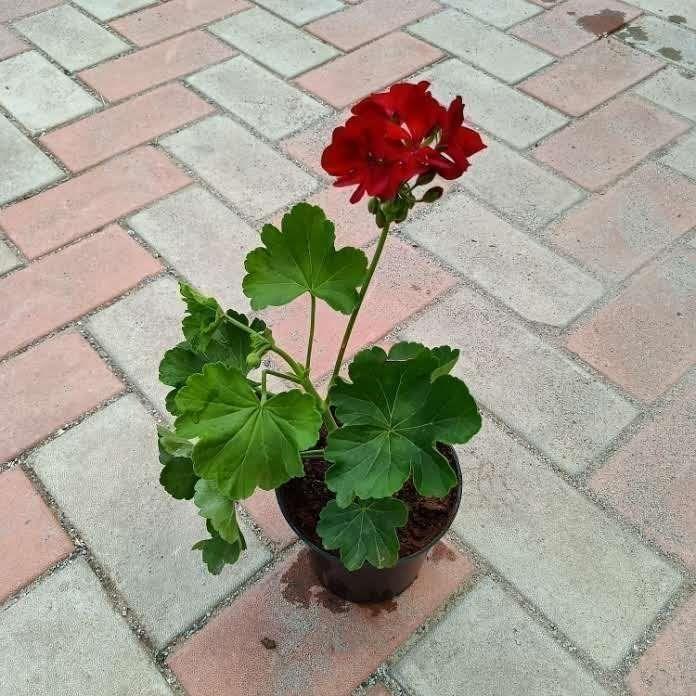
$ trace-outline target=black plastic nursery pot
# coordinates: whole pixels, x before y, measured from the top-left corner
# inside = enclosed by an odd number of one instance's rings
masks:
[[[408,555],[402,556],[394,567],[378,569],[366,562],[358,571],[348,571],[337,556],[314,543],[298,525],[288,494],[288,483],[275,490],[279,507],[288,524],[309,549],[312,567],[323,586],[336,595],[351,602],[362,603],[381,602],[395,597],[403,592],[416,580],[429,552],[437,543],[451,526],[458,511],[462,494],[462,476],[459,461],[455,451],[452,447],[440,444],[438,448],[454,467],[458,481],[447,517],[443,522],[441,530],[420,549]]]

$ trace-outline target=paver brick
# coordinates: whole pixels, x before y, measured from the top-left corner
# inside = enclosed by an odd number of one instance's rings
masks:
[[[317,19],[325,15],[343,8],[342,3],[337,0],[257,0],[257,4],[262,6],[271,11],[298,25],[302,25]]]
[[[35,696],[40,693],[55,696],[73,696],[77,694],[98,694],[102,696],[172,696],[171,692],[162,677],[122,618],[116,614],[99,583],[84,559],[79,558],[43,581],[20,601],[5,608],[0,614],[3,630],[0,636],[0,681],[7,693],[16,696]]]
[[[161,465],[158,460],[155,422],[133,395],[128,395],[86,420],[32,455],[32,465],[54,498],[78,529],[97,559],[108,571],[112,579],[160,647],[245,581],[270,559],[270,554],[256,539],[252,532],[242,525],[248,548],[236,565],[226,568],[218,578],[210,575],[201,560],[200,554],[191,550],[193,543],[207,536],[204,521],[190,502],[176,501],[167,494],[158,482]]]
[[[472,484],[465,489],[465,499],[453,526],[455,533],[480,553],[577,645],[605,668],[615,667],[681,582],[680,574],[660,558],[637,537],[624,529],[599,508],[546,467],[535,457],[488,420],[481,433],[467,445],[458,449],[460,457],[474,474]],[[512,693],[537,693],[522,691]]]
[[[292,77],[324,62],[338,54],[336,50],[290,24],[259,8],[254,8],[209,26],[210,31],[266,66],[285,77]]]
[[[0,7],[0,22],[6,22],[59,4],[61,0],[5,0]]]
[[[416,696],[457,696],[470,693],[479,696],[497,696],[517,694],[540,696],[607,696],[607,692],[587,673],[492,580],[487,577],[458,601],[449,613],[398,662],[394,669],[397,679]]]
[[[28,51],[0,62],[0,104],[28,129],[34,133],[50,128],[91,111],[99,106],[99,102],[36,51]]]
[[[174,652],[168,663],[190,696],[220,696],[224,694],[243,693],[249,696],[275,696],[281,693],[301,693],[307,696],[347,696],[454,591],[470,578],[473,569],[469,560],[450,547],[440,546],[423,568],[418,580],[399,597],[379,604],[353,604],[340,600],[319,585],[311,570],[307,549],[294,554],[271,575],[247,590],[229,607]],[[275,641],[276,647],[270,650],[263,646],[264,639]],[[229,654],[235,655],[235,669],[229,667]]]
[[[566,117],[531,98],[456,59],[452,59],[439,64],[418,77],[432,81],[432,91],[440,99],[448,102],[458,95],[462,95],[465,106],[465,117],[473,123],[481,125],[489,132],[518,148],[526,148],[567,123]],[[478,155],[472,161],[472,167],[478,163]]]
[[[51,339],[0,365],[0,385],[3,399],[0,405],[0,461],[8,460],[35,444],[55,430],[120,392],[123,387],[85,340],[77,334],[64,334]]]
[[[39,141],[73,171],[79,171],[99,163],[115,155],[147,142],[215,111],[213,107],[179,83],[165,85],[106,109],[43,136]]]
[[[0,204],[9,202],[29,192],[54,182],[63,176],[62,170],[56,165],[15,126],[4,116],[0,113],[0,150],[4,155],[0,160]]]
[[[0,474],[0,551],[3,561],[0,571],[0,603],[33,580],[50,567],[70,554],[73,549],[73,544],[24,473],[18,467]]]
[[[380,684],[376,684],[370,688],[366,691],[367,696],[392,696],[391,692],[387,690],[384,686]]]
[[[150,147],[143,147],[113,159],[53,188],[24,201],[18,202],[0,212],[0,224],[9,236],[26,255],[32,258],[45,253],[132,212],[190,183],[190,179],[163,154]]]
[[[433,0],[365,0],[361,4],[348,8],[312,23],[305,28],[317,36],[345,51],[350,51],[377,38],[441,9],[441,5]]]
[[[155,43],[222,18],[226,16],[253,7],[247,0],[168,0],[168,1],[126,16],[112,22],[111,27],[136,45],[142,47]]]
[[[117,101],[168,81],[191,73],[235,55],[236,52],[207,33],[200,30],[196,30],[167,40],[161,43],[109,61],[79,73],[79,77],[110,101]]]
[[[489,302],[468,289],[462,289],[425,313],[401,333],[409,340],[425,341],[429,345],[452,345],[461,349],[461,357],[455,372],[468,383],[475,397],[520,432],[568,472],[579,474],[596,455],[601,453],[616,436],[636,415],[636,409],[614,392]]]
[[[692,598],[676,613],[671,622],[648,649],[629,675],[628,684],[634,696],[691,696],[696,679],[696,598]]]
[[[572,332],[567,339],[568,348],[637,398],[651,402],[686,372],[696,359],[696,251],[681,251],[677,249],[668,257],[648,267],[632,278],[630,284],[612,301],[587,322]]]
[[[524,0],[499,0],[493,3],[486,0],[442,0],[445,4],[478,18],[501,29],[506,29],[541,12],[542,11]]]
[[[647,11],[662,17],[670,22],[678,25],[682,25],[696,29],[696,8],[692,3],[684,2],[681,0],[632,0],[633,4]]]
[[[411,32],[472,64],[509,83],[517,82],[552,62],[552,56],[469,16],[452,9],[449,9],[420,21],[410,27]]]
[[[1,241],[0,242],[0,275],[4,274],[20,265],[20,260],[10,248],[8,245]]]
[[[75,3],[100,20],[107,21],[150,5],[154,4],[158,0],[74,0]]]
[[[251,227],[211,194],[196,185],[176,193],[130,218],[128,223],[147,243],[157,250],[182,274],[205,294],[217,297],[227,307],[244,312],[248,309],[249,301],[243,293],[240,280],[244,273],[244,259],[249,251],[260,244],[260,231]],[[177,301],[182,312],[183,305]]]
[[[654,54],[660,58],[674,63],[684,68],[692,70],[696,69],[696,43],[693,37],[693,31],[681,28],[678,24],[663,21],[653,16],[645,15],[629,25],[616,35],[616,37],[641,50]]]
[[[632,95],[622,95],[603,107],[568,126],[560,132],[553,135],[535,150],[535,156],[585,188],[595,191],[608,184],[655,150],[663,146],[690,127],[685,121],[669,114]]]
[[[513,28],[511,33],[531,43],[556,56],[566,56],[601,37],[611,33],[640,15],[641,11],[634,6],[615,0],[568,0],[529,20]],[[540,3],[544,6],[548,7],[549,3]]]
[[[129,49],[127,44],[69,5],[61,5],[17,22],[14,26],[33,43],[68,70],[75,71],[104,60]]]
[[[433,302],[456,283],[456,278],[441,268],[431,259],[397,238],[392,236],[386,246],[376,275],[366,296],[365,302],[355,326],[345,356],[347,360],[360,349],[379,340],[398,324]],[[315,378],[326,374],[333,366],[348,317],[332,310],[323,302],[318,304],[312,368]],[[308,303],[301,299],[285,309],[279,310],[275,316],[282,318],[272,321],[273,334],[278,343],[292,354],[302,358],[305,354],[308,310]],[[373,247],[366,252],[369,259],[374,251]]]
[[[565,113],[575,116],[580,116],[663,67],[662,63],[626,45],[612,39],[606,39],[594,43],[571,55],[541,74],[532,77],[518,86],[521,90]]]
[[[343,108],[367,95],[391,84],[440,58],[442,54],[439,50],[419,40],[401,32],[394,32],[333,61],[329,64],[306,73],[297,79],[298,84],[338,108]]]
[[[188,78],[189,83],[267,137],[276,140],[306,126],[329,113],[328,108],[245,57],[238,56],[226,62],[206,69]]]
[[[661,71],[650,79],[639,84],[634,90],[639,95],[657,104],[692,120],[696,120],[696,82],[690,74],[685,73],[671,66]]]
[[[291,201],[303,198],[315,188],[316,183],[314,179],[241,126],[224,116],[213,116],[162,140],[164,146],[232,203],[251,217],[258,218],[268,215]],[[228,155],[234,151],[234,158]]]
[[[161,271],[161,265],[119,227],[115,225],[55,254],[46,257],[0,280],[0,301],[5,308],[0,333],[0,355],[7,354],[26,345],[66,323],[75,319],[124,292],[148,276]]]
[[[529,320],[557,326],[566,325],[586,307],[603,294],[603,288],[601,284],[525,234],[490,212],[463,192],[452,194],[439,205],[404,227],[404,233]]]
[[[660,161],[696,180],[696,131],[692,131],[689,135],[662,157]]]
[[[163,277],[93,315],[87,322],[87,328],[107,353],[113,362],[126,376],[128,381],[136,385],[159,410],[161,414],[170,419],[165,408],[165,397],[170,388],[160,383],[158,377],[158,368],[164,352],[183,340],[181,326],[184,310],[175,279]]]
[[[696,493],[696,462],[692,454],[696,451],[696,380],[692,376],[671,400],[667,408],[648,423],[592,477],[591,486],[602,497],[641,528],[646,535],[667,551],[677,555],[691,570],[696,570],[696,518],[692,502]]]
[[[255,522],[271,540],[283,547],[287,546],[297,540],[297,536],[289,526],[278,507],[275,492],[258,489],[251,497],[243,501],[243,505],[251,515]]]
[[[617,281],[627,276],[673,241],[696,225],[696,185],[667,168],[646,162],[601,196],[594,196],[569,211],[566,217],[547,231],[549,241],[555,246],[573,256],[611,282]]]
[[[28,50],[29,46],[17,36],[17,34],[11,31],[9,27],[1,26],[0,24],[0,60],[13,56],[26,50]]]

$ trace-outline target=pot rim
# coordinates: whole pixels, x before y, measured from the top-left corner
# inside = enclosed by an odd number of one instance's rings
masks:
[[[437,443],[439,447],[445,448],[451,453],[458,482],[455,501],[448,519],[441,532],[423,548],[406,556],[400,557],[396,564],[387,568],[377,569],[366,561],[359,570],[345,572],[359,572],[367,566],[377,571],[384,570],[390,570],[397,567],[401,564],[417,558],[425,554],[438,543],[451,527],[458,512],[461,503],[463,483],[461,467],[457,453],[453,446],[442,443]],[[327,559],[343,565],[340,557],[333,554],[316,544],[301,531],[287,515],[287,507],[280,492],[285,484],[275,489],[276,499],[281,512],[286,522],[302,542],[309,546],[312,551]]]

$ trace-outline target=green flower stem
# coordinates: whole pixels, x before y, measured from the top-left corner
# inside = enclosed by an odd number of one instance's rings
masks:
[[[310,368],[315,330],[316,308],[316,300],[314,295],[310,294],[311,303],[310,314],[310,324],[308,342],[305,365],[307,373],[310,373]]]
[[[299,385],[303,385],[302,384],[301,380],[294,376],[286,373],[284,373],[270,369],[264,369],[263,373],[281,378]]]
[[[320,457],[319,456],[323,457],[325,453],[325,449],[313,449],[309,450],[305,450],[300,453],[303,458]]]
[[[329,384],[329,388],[333,385],[339,373],[350,338],[359,312],[364,300],[372,278],[380,259],[389,231],[390,223],[387,223],[383,229],[381,234],[374,254],[367,272],[365,280],[361,288],[357,303],[352,312],[344,333],[339,351],[334,366]]]

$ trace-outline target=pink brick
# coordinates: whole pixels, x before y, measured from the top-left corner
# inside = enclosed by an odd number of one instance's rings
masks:
[[[606,278],[613,281],[623,278],[648,260],[677,238],[696,226],[696,185],[668,168],[648,163],[641,166],[602,195],[596,195],[572,209],[564,219],[550,229],[548,239],[555,246],[580,260]]]
[[[0,212],[0,225],[24,253],[31,259],[78,238],[189,184],[191,180],[165,155],[151,147],[143,147],[102,164],[85,173],[26,200],[13,204]]]
[[[297,83],[320,97],[337,108],[342,108],[377,90],[387,86],[396,81],[437,60],[442,56],[442,52],[426,43],[400,32],[388,35],[353,52],[306,73],[297,79]]]
[[[346,356],[346,360],[362,347],[375,343],[408,317],[426,307],[447,290],[456,284],[456,278],[441,268],[431,259],[393,235],[388,241],[382,258],[353,331]],[[348,317],[333,311],[324,302],[319,302],[317,312],[317,328],[312,364],[312,372],[315,378],[319,378],[332,368]],[[274,336],[280,345],[298,357],[304,357],[306,346],[308,303],[299,301],[289,307],[277,310],[273,314],[280,319],[272,322]],[[374,251],[374,247],[366,251],[369,259]]]
[[[647,536],[668,552],[679,557],[692,571],[696,569],[696,455],[696,379],[692,379],[678,393],[661,413],[644,427],[622,448],[608,462],[591,480],[591,487],[621,513],[640,527]]]
[[[160,272],[162,265],[117,225],[108,228],[57,253],[48,256],[0,280],[0,304],[3,308],[3,321],[0,327],[0,356],[24,346],[66,323],[75,319],[123,293],[148,276]]]
[[[0,602],[21,589],[50,567],[70,554],[73,549],[72,543],[23,472],[17,467],[0,475],[0,556],[3,560],[0,566]]]
[[[606,39],[590,45],[556,64],[549,70],[532,77],[520,85],[520,89],[561,111],[573,116],[580,116],[663,67],[663,63],[614,39]]]
[[[175,83],[166,85],[94,114],[42,137],[40,141],[73,171],[79,171],[189,123],[215,111],[213,107],[180,84]]]
[[[247,0],[170,0],[159,5],[147,8],[113,21],[110,26],[137,46],[147,46],[246,9],[252,6]]]
[[[535,157],[559,171],[569,178],[585,188],[595,191],[608,184],[652,152],[668,143],[690,127],[686,122],[633,95],[625,95],[615,99],[607,105],[570,125],[548,139],[534,151]]]
[[[588,322],[573,332],[567,340],[567,347],[636,397],[650,402],[680,378],[696,362],[696,250],[682,251],[677,250],[667,258],[642,270],[621,293]]]
[[[0,22],[6,22],[26,15],[35,13],[48,8],[53,7],[59,4],[60,0],[3,0],[0,4]]]
[[[124,387],[84,339],[76,334],[64,334],[51,339],[0,365],[0,393],[4,396],[0,402],[0,461],[8,460],[40,441],[58,428],[75,419],[122,391]]]
[[[391,692],[388,691],[384,686],[380,684],[376,684],[376,685],[368,689],[365,696],[392,696]]]
[[[396,599],[372,605],[351,604],[336,597],[319,585],[310,568],[308,552],[304,549],[278,568],[275,573],[242,594],[236,601],[178,649],[168,661],[189,696],[276,696],[281,693],[308,696],[346,696],[366,678],[453,592],[472,576],[472,563],[452,548],[439,547],[424,567],[416,583]]]
[[[192,73],[211,64],[217,63],[238,53],[206,32],[198,30],[168,40],[161,43],[109,61],[79,73],[79,77],[110,101],[117,101],[173,79]]]
[[[0,25],[0,60],[10,57],[27,50],[30,47],[13,32],[8,28]]]
[[[259,489],[253,496],[243,502],[244,507],[248,510],[254,520],[266,535],[270,539],[282,547],[286,547],[295,541],[297,537],[285,520],[278,506],[274,491],[264,491]]]
[[[345,51],[350,51],[359,46],[415,21],[442,8],[435,0],[365,0],[361,4],[333,14],[309,24],[304,27],[312,33]]]
[[[628,683],[633,696],[694,696],[696,681],[696,595],[692,597],[674,616],[671,622],[663,631],[629,674]]]
[[[641,14],[641,10],[616,0],[569,0],[568,2],[556,4],[540,1],[535,4],[550,8],[549,11],[536,16],[512,29],[511,33],[557,56],[565,56],[607,34],[612,32]]]

